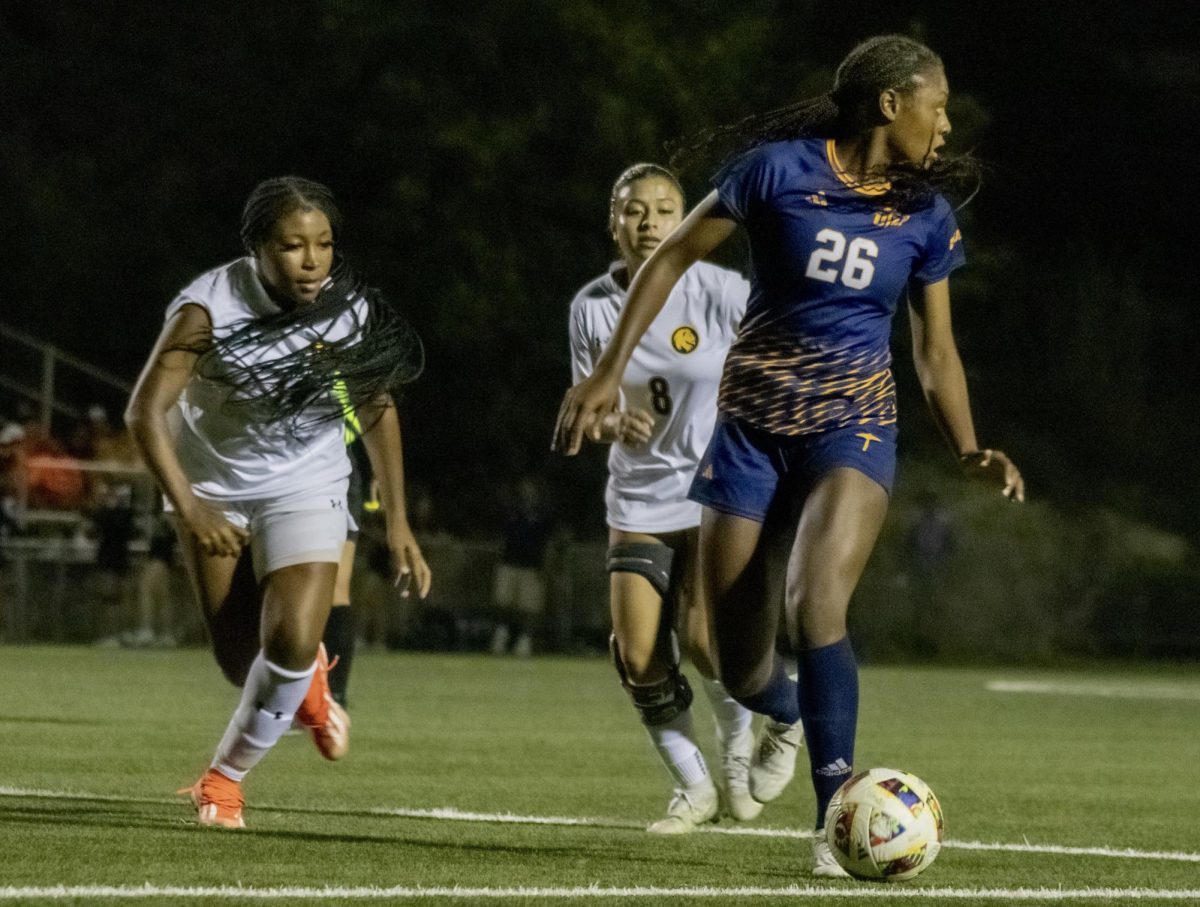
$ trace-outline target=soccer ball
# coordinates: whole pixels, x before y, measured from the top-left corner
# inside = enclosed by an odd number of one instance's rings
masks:
[[[873,768],[852,777],[839,788],[827,808],[825,831],[828,843],[837,862],[854,877],[867,880],[898,881],[914,878],[932,863],[940,850],[943,833],[943,817],[939,802],[925,782],[908,772],[882,768]]]

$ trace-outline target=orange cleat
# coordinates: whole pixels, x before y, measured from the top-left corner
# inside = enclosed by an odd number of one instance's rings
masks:
[[[240,782],[229,778],[214,768],[209,768],[194,785],[177,790],[178,794],[190,796],[198,811],[198,820],[200,825],[239,829],[245,828],[242,813],[244,801]]]
[[[348,754],[350,719],[345,710],[332,698],[328,683],[328,672],[331,667],[323,642],[318,648],[317,665],[311,685],[295,716],[296,722],[309,730],[318,749],[324,758],[333,762]]]

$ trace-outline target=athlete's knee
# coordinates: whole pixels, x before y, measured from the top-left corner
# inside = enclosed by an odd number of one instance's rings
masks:
[[[659,682],[669,673],[671,664],[679,662],[674,637],[670,630],[670,620],[664,617],[652,638],[627,638],[619,640],[614,632],[609,646],[623,683],[638,685],[649,685]],[[607,569],[610,574],[625,573],[638,575],[647,580],[660,598],[666,600],[671,592],[674,551],[666,545],[653,543],[620,543],[608,547]],[[664,608],[664,613],[669,614],[669,608]]]
[[[314,632],[310,628],[293,625],[281,625],[269,633],[264,641],[263,651],[266,658],[274,664],[287,670],[304,670],[315,661],[322,633]]]
[[[614,638],[613,645],[613,655],[614,663],[623,682],[639,685],[650,684],[662,679],[670,670],[670,663],[659,657],[657,652],[652,648],[632,647],[618,647]]]
[[[646,726],[655,726],[668,723],[690,708],[693,698],[692,690],[685,676],[680,672],[677,661],[669,665],[664,677],[659,669],[657,679],[644,681],[632,679],[626,672],[625,662],[614,635],[610,639],[610,652],[622,684]]]
[[[809,596],[801,600],[798,605],[797,633],[799,645],[804,648],[815,648],[837,641],[847,635],[847,618],[848,596]]]

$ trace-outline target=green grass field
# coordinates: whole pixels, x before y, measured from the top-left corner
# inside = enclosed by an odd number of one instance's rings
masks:
[[[914,882],[886,885],[809,879],[803,871],[813,808],[806,770],[756,823],[736,827],[729,820],[688,837],[662,839],[640,830],[665,808],[669,784],[605,660],[544,658],[526,661],[400,653],[360,654],[352,685],[353,748],[345,762],[325,764],[306,737],[288,736],[247,780],[246,832],[200,829],[173,791],[199,776],[236,700],[205,651],[105,652],[80,648],[0,648],[0,901],[90,903],[114,898],[176,903],[401,900],[405,903],[902,904],[953,899],[957,904],[1077,900],[1094,904],[1200,901],[1200,674],[1195,667],[1042,670],[864,667],[857,766],[885,765],[914,771],[930,783],[944,805],[948,843],[935,864]],[[696,714],[706,742],[712,740],[705,702],[697,696]]]

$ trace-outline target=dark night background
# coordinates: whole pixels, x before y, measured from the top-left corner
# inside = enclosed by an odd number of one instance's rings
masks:
[[[459,532],[487,532],[496,525],[499,489],[527,471],[543,474],[583,535],[600,532],[601,456],[564,461],[547,452],[553,418],[568,377],[565,316],[573,291],[604,268],[611,251],[604,227],[610,181],[629,161],[664,159],[664,141],[822,90],[849,47],[871,34],[897,30],[920,37],[944,57],[951,85],[955,148],[970,147],[991,166],[985,190],[962,215],[969,265],[953,282],[957,329],[982,443],[1005,448],[1025,470],[1031,494],[1070,518],[1098,506],[1197,539],[1195,351],[1200,345],[1189,278],[1195,207],[1187,202],[1200,101],[1200,51],[1173,8],[1159,4],[658,2],[515,0],[463,4],[432,2],[159,3],[58,1],[0,6],[0,183],[7,251],[0,319],[132,380],[150,348],[167,302],[195,274],[236,256],[239,207],[257,180],[293,171],[333,186],[348,221],[345,249],[405,310],[426,339],[430,366],[404,400],[409,475],[430,488],[445,522]],[[905,458],[954,470],[919,399],[902,315],[895,335]],[[704,173],[686,179],[693,200],[703,194]],[[744,266],[744,249],[734,244],[725,260]]]

